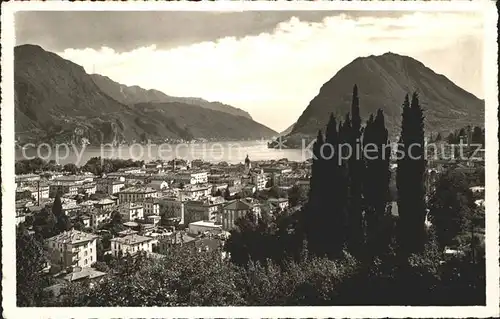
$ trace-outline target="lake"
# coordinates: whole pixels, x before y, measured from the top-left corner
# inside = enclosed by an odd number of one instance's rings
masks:
[[[213,163],[224,161],[233,164],[243,162],[247,154],[252,161],[279,159],[286,158],[291,161],[303,161],[310,158],[310,152],[299,149],[268,148],[266,141],[234,141],[230,142],[213,142],[178,144],[144,145],[139,144],[115,146],[105,145],[103,147],[93,146],[69,145],[63,144],[50,148],[46,145],[42,145],[37,148],[16,148],[16,161],[25,158],[29,159],[38,156],[45,160],[55,160],[60,164],[74,163],[78,166],[84,165],[90,158],[95,157],[128,159],[150,161],[159,159],[166,160],[170,160],[174,158],[180,158],[188,160],[201,159]]]

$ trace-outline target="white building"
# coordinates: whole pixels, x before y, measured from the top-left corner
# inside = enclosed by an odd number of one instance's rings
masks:
[[[261,173],[256,174],[252,174],[252,184],[255,185],[255,186],[257,190],[261,190],[265,188],[267,183],[267,178],[265,174],[261,172]]]
[[[118,173],[127,174],[139,174],[144,173],[144,170],[142,168],[138,167],[130,167],[126,168],[122,168],[118,169]]]
[[[145,251],[151,253],[153,248],[154,240],[153,238],[138,235],[134,234],[123,237],[118,237],[111,239],[111,251],[113,256],[118,257],[120,254],[125,255],[129,253],[133,255],[140,251]]]
[[[178,183],[189,184],[193,185],[198,184],[204,184],[208,182],[208,172],[203,170],[197,171],[191,170],[193,171],[186,171],[177,173],[175,177],[175,181]]]
[[[98,236],[91,234],[75,230],[64,232],[48,239],[47,240],[47,246],[51,262],[51,264],[60,267],[61,270],[69,267],[89,267],[97,260],[96,249],[96,244]]]

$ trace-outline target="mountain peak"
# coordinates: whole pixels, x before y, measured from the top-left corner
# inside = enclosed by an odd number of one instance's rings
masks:
[[[15,49],[20,50],[32,50],[45,51],[40,45],[32,44],[24,44],[16,46],[15,45]]]
[[[41,46],[33,44],[25,44],[21,45],[15,46],[14,51],[15,55],[20,56],[25,56],[39,54],[45,53],[48,52],[44,50]]]
[[[431,131],[443,131],[450,130],[470,124],[476,124],[481,125],[484,121],[484,102],[456,85],[446,77],[436,73],[421,62],[411,57],[391,52],[387,52],[380,55],[371,55],[357,58],[341,69],[321,87],[317,96],[313,98],[293,128],[292,133],[313,136],[317,130],[324,127],[330,113],[340,117],[350,110],[353,84],[357,84],[359,91],[361,116],[365,120],[372,114],[376,114],[377,109],[381,108],[384,112],[389,130],[394,133],[398,129],[401,118],[400,107],[407,93],[418,91],[420,95],[420,100],[426,111],[426,128]]]

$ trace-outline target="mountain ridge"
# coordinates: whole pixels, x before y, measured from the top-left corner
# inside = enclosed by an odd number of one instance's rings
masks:
[[[276,132],[248,118],[179,102],[165,103],[161,105],[162,112],[152,112],[155,103],[147,103],[150,107],[138,107],[121,103],[101,90],[84,68],[36,45],[22,45],[14,48],[15,108],[15,124],[16,140],[22,143],[31,142],[65,143],[85,138],[92,144],[123,141],[130,142],[147,140],[162,141],[167,139],[180,140],[187,140],[195,138],[215,139],[256,139],[274,136]],[[176,117],[183,118],[180,122]]]
[[[168,95],[161,91],[154,89],[145,89],[137,85],[129,86],[122,84],[111,79],[110,77],[98,74],[89,74],[99,88],[113,98],[122,103],[131,105],[139,103],[148,103],[146,102],[156,103],[177,102],[189,105],[197,105],[212,110],[225,112],[233,115],[246,117],[252,119],[251,115],[247,112],[238,108],[216,101],[211,102],[198,97],[177,97]]]

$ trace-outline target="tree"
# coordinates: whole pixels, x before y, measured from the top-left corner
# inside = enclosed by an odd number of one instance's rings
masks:
[[[441,248],[454,244],[454,238],[461,233],[469,230],[470,225],[475,207],[473,197],[468,185],[466,176],[462,173],[451,170],[440,176],[436,184],[436,190],[432,195],[429,204],[430,210],[429,214],[430,220],[435,228],[438,242]]]
[[[44,281],[40,272],[44,267],[46,260],[41,240],[42,239],[28,233],[24,227],[19,227],[16,232],[16,275],[17,305],[21,307],[29,307],[38,306],[43,302],[42,298],[43,294]]]
[[[230,193],[229,186],[225,189],[224,196],[225,200],[229,200],[231,197]]]
[[[360,141],[361,135],[361,123],[359,102],[357,85],[354,85],[353,90],[351,109],[351,116],[350,127],[345,128],[345,139],[349,145],[352,153],[348,160],[348,172],[349,190],[348,215],[349,235],[348,241],[352,252],[356,252],[360,250],[363,240],[362,196],[363,188],[364,164],[362,146]]]
[[[454,134],[453,132],[450,132],[447,138],[447,143],[450,144],[455,144],[457,143],[457,139]]]
[[[78,168],[75,164],[71,163],[70,163],[63,165],[63,170],[72,174],[76,174],[78,172]]]
[[[473,130],[472,137],[472,143],[479,144],[484,144],[485,136],[484,138],[483,130],[480,128],[482,127],[475,126]]]
[[[376,256],[389,246],[391,240],[386,231],[386,208],[389,197],[389,192],[390,172],[389,168],[390,150],[388,142],[388,132],[385,126],[385,122],[383,112],[379,109],[374,120],[372,115],[367,123],[363,138],[364,147],[366,152],[366,156],[365,160],[366,164],[364,187],[365,215],[367,230],[367,251]]]
[[[407,94],[403,105],[403,109],[399,150],[403,155],[398,157],[397,178],[399,222],[399,239],[403,255],[420,252],[424,248],[425,238],[425,197],[424,176],[426,168],[426,161],[424,157],[424,119],[423,112],[419,103],[418,96],[415,92],[412,96],[411,106]]]
[[[59,233],[70,230],[72,226],[71,222],[68,216],[63,212],[61,198],[59,192],[55,197],[52,208],[52,212],[56,220],[56,224],[55,227],[56,233]]]
[[[268,192],[268,196],[271,198],[285,198],[287,197],[287,193],[281,189],[277,186],[272,186]]]
[[[295,207],[295,206],[304,204],[307,200],[307,194],[305,190],[297,185],[294,185],[293,187],[289,189],[288,194],[289,204],[291,207]]]
[[[440,132],[438,132],[436,138],[435,137],[435,142],[441,141],[442,140],[442,136]]]
[[[39,213],[35,215],[33,223],[33,227],[35,231],[35,233],[43,238],[48,238],[53,236],[57,234],[56,227],[56,219],[52,211],[44,207]]]

